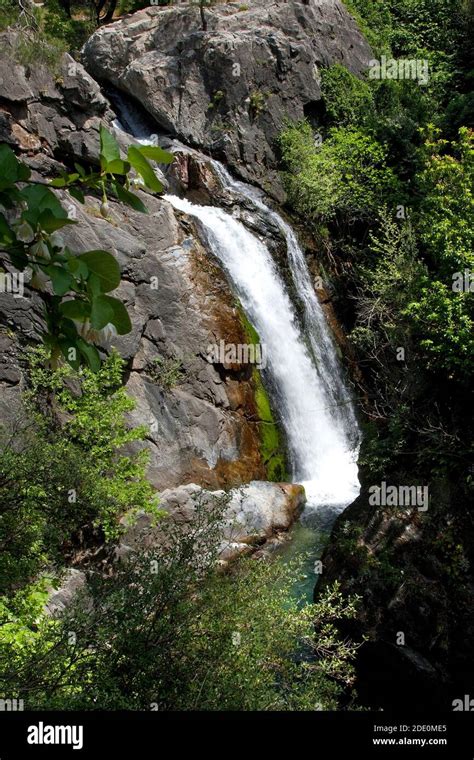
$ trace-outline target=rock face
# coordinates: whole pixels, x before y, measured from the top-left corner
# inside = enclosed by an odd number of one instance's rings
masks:
[[[231,487],[266,475],[260,451],[259,420],[254,398],[252,367],[243,365],[238,369],[212,364],[206,359],[210,343],[247,343],[236,305],[221,271],[209,259],[189,221],[176,216],[171,206],[160,198],[145,196],[149,212],[146,216],[111,200],[110,221],[103,220],[98,212],[98,199],[87,197],[85,207],[60,192],[64,205],[73,207],[79,224],[63,233],[73,250],[109,249],[118,257],[124,277],[118,295],[124,299],[132,319],[133,331],[115,343],[128,364],[127,388],[138,404],[132,421],[150,426],[148,445],[151,454],[150,479],[158,490],[192,481],[212,488]],[[61,62],[62,72],[55,77],[41,66],[29,71],[15,62],[12,56],[11,36],[3,36],[2,48],[8,52],[0,61],[0,139],[14,146],[39,176],[58,172],[61,160],[96,161],[98,150],[100,121],[109,124],[115,116],[97,85],[78,63],[65,56]],[[25,287],[25,298],[15,298],[12,293],[0,292],[0,409],[3,421],[17,415],[23,382],[19,348],[23,344],[36,341],[42,329],[41,304]],[[181,364],[176,384],[168,389],[157,374],[155,360],[159,356]]]
[[[176,489],[166,490],[160,495],[160,507],[167,512],[167,518],[179,523],[192,522],[198,502],[205,508],[215,509],[220,502],[222,506],[222,539],[220,547],[220,561],[227,562],[241,554],[250,552],[263,545],[281,531],[287,531],[300,513],[306,500],[303,487],[298,485],[280,484],[254,481],[246,485],[231,491],[227,494],[223,491],[207,491],[194,484],[189,484]],[[163,536],[159,523],[155,528],[150,514],[140,513],[132,526],[126,529],[118,549],[118,556],[126,556],[129,551],[149,548],[162,542]],[[127,525],[126,515],[121,522]]]
[[[160,495],[160,507],[167,513],[155,524],[151,514],[142,512],[134,515],[132,523],[125,514],[121,521],[124,531],[119,545],[115,548],[113,556],[115,561],[124,560],[133,551],[142,551],[166,544],[166,537],[162,527],[170,519],[176,528],[190,526],[195,522],[199,507],[213,513],[219,521],[220,540],[218,562],[224,566],[241,555],[257,551],[266,552],[277,546],[282,536],[299,516],[306,500],[303,486],[253,481],[248,484],[230,491],[208,491],[193,483],[164,491]],[[61,615],[72,603],[77,593],[87,589],[87,574],[81,570],[70,567],[63,574],[59,588],[50,590],[44,611],[51,616]],[[107,563],[107,572],[111,571],[111,564]]]
[[[246,180],[258,183],[269,193],[281,201],[282,189],[276,172],[275,141],[286,118],[297,120],[317,112],[320,99],[320,68],[339,62],[356,74],[367,68],[372,52],[355,23],[339,0],[276,0],[250,0],[245,5],[238,3],[218,4],[206,10],[207,30],[203,31],[198,8],[187,5],[169,8],[148,8],[100,29],[87,42],[83,50],[85,66],[96,79],[108,82],[139,101],[161,128],[193,146],[205,149],[224,161]]]
[[[113,116],[107,100],[102,94],[99,86],[78,62],[67,54],[62,57],[57,74],[53,75],[42,65],[24,67],[15,60],[16,35],[12,32],[0,34],[0,48],[2,52],[0,64],[0,140],[22,151],[44,154],[49,157],[60,156],[62,160],[72,159],[93,160],[97,155],[97,143],[100,121],[108,121]]]
[[[74,598],[79,591],[83,590],[86,584],[86,575],[81,571],[70,567],[65,573],[59,588],[49,592],[48,600],[45,605],[45,612],[51,616],[59,616],[70,606]]]
[[[375,709],[396,710],[401,704],[408,713],[432,710],[452,710],[452,700],[469,693],[473,677],[472,651],[469,643],[474,635],[474,595],[471,578],[466,571],[472,563],[472,551],[466,551],[474,542],[472,522],[461,495],[440,482],[430,487],[430,505],[426,514],[416,509],[370,506],[368,486],[364,486],[359,497],[338,519],[322,558],[323,572],[316,592],[337,580],[343,592],[361,597],[357,619],[348,626],[346,633],[356,639],[368,638],[359,651],[357,666],[358,676],[357,689],[361,703]],[[392,482],[408,482],[401,477]]]

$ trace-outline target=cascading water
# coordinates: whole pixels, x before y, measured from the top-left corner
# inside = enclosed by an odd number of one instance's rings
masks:
[[[245,183],[235,180],[219,162],[209,159],[224,189],[235,197],[236,204],[244,200],[278,226],[286,242],[289,267],[303,319],[301,325],[288,290],[267,246],[236,217],[216,206],[202,206],[173,195],[166,195],[165,199],[177,209],[199,220],[203,236],[212,252],[221,264],[248,318],[258,333],[265,353],[266,366],[262,373],[286,433],[293,481],[305,485],[307,503],[301,520],[317,530],[308,531],[298,543],[311,554],[313,562],[322,547],[321,534],[331,526],[336,516],[357,497],[360,489],[358,478],[357,461],[360,434],[353,406],[330,329],[313,288],[303,252],[291,227],[262,200],[263,194]],[[150,141],[141,127],[136,136],[142,144]],[[313,584],[311,579],[301,590],[311,596]]]
[[[338,412],[341,396],[348,400],[334,346],[319,305],[309,300],[310,279],[303,256],[293,232],[277,214],[261,204],[262,208],[276,219],[286,238],[296,287],[301,286],[306,298],[305,309],[306,321],[315,320],[313,312],[317,314],[317,321],[311,330],[310,344],[316,348],[317,362],[308,349],[285,284],[266,245],[232,215],[217,207],[196,205],[175,196],[164,196],[174,207],[199,219],[208,244],[229,278],[246,314],[258,333],[265,352],[268,375],[288,442],[293,480],[305,486],[309,508],[330,507],[335,513],[348,505],[358,494],[356,455],[357,451],[357,427],[354,416],[352,441],[344,421]],[[324,341],[317,343],[317,335],[324,335]],[[347,419],[354,412],[347,403],[348,411]]]
[[[238,195],[246,197],[252,203],[280,228],[286,240],[289,266],[295,288],[295,292],[303,307],[305,337],[309,340],[310,347],[320,378],[331,401],[331,413],[339,417],[354,448],[358,445],[360,436],[352,400],[342,374],[335,344],[313,286],[302,249],[292,228],[283,220],[281,216],[269,208],[262,200],[262,192],[240,181],[234,179],[218,161],[211,162],[224,188]]]

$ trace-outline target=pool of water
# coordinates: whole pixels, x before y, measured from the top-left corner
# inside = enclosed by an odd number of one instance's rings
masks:
[[[289,540],[276,551],[276,556],[281,557],[286,561],[299,560],[301,564],[301,569],[297,577],[294,587],[294,596],[305,602],[312,601],[315,587],[322,569],[318,562],[329,539],[332,527],[340,511],[331,507],[318,507],[307,505],[299,521],[294,524],[289,535]]]

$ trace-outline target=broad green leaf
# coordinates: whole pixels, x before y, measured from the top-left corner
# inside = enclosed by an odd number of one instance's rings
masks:
[[[147,187],[151,190],[158,193],[163,191],[163,187],[156,175],[152,167],[145,157],[142,154],[139,149],[134,146],[130,146],[128,150],[128,159],[134,168],[143,179]]]
[[[29,260],[22,245],[19,243],[14,246],[9,247],[8,252],[8,256],[12,264],[20,271],[22,271],[28,266]]]
[[[55,195],[48,187],[41,185],[28,185],[20,191],[20,197],[28,203],[28,209],[22,214],[22,218],[29,223],[35,228],[38,223],[41,213],[47,209],[55,216],[60,219],[68,219],[67,213]]]
[[[110,296],[102,296],[102,298],[107,300],[108,304],[112,308],[113,316],[109,321],[114,325],[119,335],[124,335],[130,332],[132,328],[130,317],[124,304],[119,300]]]
[[[101,166],[104,170],[108,164],[116,159],[120,159],[120,148],[114,136],[101,124],[100,127],[100,148]]]
[[[78,256],[71,256],[68,261],[67,265],[69,269],[74,275],[77,278],[82,277],[83,279],[87,279],[89,272],[87,265],[84,261],[80,260]]]
[[[18,180],[22,182],[26,182],[30,178],[31,174],[31,170],[25,164],[20,161],[19,163],[18,174]]]
[[[16,237],[14,232],[10,227],[4,215],[0,211],[0,242],[4,245],[8,245],[14,242]]]
[[[60,304],[59,309],[62,314],[70,319],[75,320],[84,321],[90,317],[90,304],[82,300],[76,299],[71,299]]]
[[[86,172],[83,167],[79,164],[78,163],[74,163],[74,166],[76,170],[81,177],[82,178],[86,177]]]
[[[73,186],[68,188],[68,191],[72,197],[73,197],[77,200],[82,204],[84,204],[85,200],[85,198],[84,193],[78,188]]]
[[[108,324],[113,322],[114,316],[114,311],[108,300],[108,296],[101,294],[92,300],[91,317],[91,325],[94,329],[99,330],[103,329]]]
[[[129,191],[119,184],[119,182],[115,182],[113,185],[116,192],[118,198],[124,203],[137,211],[144,213],[149,213],[146,207],[139,197],[133,193]]]
[[[172,163],[174,159],[174,155],[166,151],[158,146],[145,145],[141,146],[137,146],[141,154],[147,158],[155,161],[160,164],[168,164]]]
[[[115,159],[107,164],[106,171],[112,174],[125,175],[129,172],[131,167],[129,163],[120,159]]]
[[[70,290],[73,283],[73,279],[70,273],[67,272],[63,267],[52,264],[44,268],[44,270],[51,278],[54,293],[59,296],[63,296]]]
[[[13,208],[16,203],[21,203],[22,199],[20,191],[16,186],[13,186],[3,191],[0,190],[0,204],[3,208],[8,209]]]
[[[91,300],[97,297],[103,293],[101,281],[95,274],[91,272],[87,279],[87,291]]]
[[[101,361],[99,353],[95,346],[87,342],[81,338],[78,338],[77,343],[81,353],[86,360],[89,367],[94,373],[98,372],[101,366]]]
[[[12,186],[16,182],[21,181],[25,181],[30,177],[30,172],[29,168],[18,160],[14,152],[8,145],[2,144],[0,147],[0,190],[3,190]]]
[[[120,269],[118,263],[112,254],[106,251],[100,250],[94,250],[79,255],[78,259],[84,262],[88,268],[89,272],[94,273],[99,279],[101,286],[101,290],[105,293],[115,289],[120,283]]]
[[[77,344],[77,341],[66,338],[61,338],[57,341],[62,354],[66,360],[74,369],[78,369],[81,363],[81,353]]]
[[[69,174],[64,173],[61,177],[56,178],[50,181],[50,185],[57,188],[65,187],[68,184],[77,180],[81,176],[77,173]]]
[[[43,230],[48,233],[51,233],[67,225],[76,224],[77,222],[67,217],[59,217],[53,213],[50,209],[46,209],[40,213],[37,221]]]

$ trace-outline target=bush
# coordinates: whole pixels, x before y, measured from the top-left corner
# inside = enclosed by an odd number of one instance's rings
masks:
[[[144,509],[158,514],[152,487],[145,479],[147,456],[145,450],[130,457],[122,453],[122,446],[144,438],[145,428],[128,428],[125,416],[135,405],[121,386],[123,362],[117,354],[112,354],[96,375],[87,369],[77,373],[68,366],[55,370],[44,368],[44,349],[30,353],[30,388],[26,398],[27,421],[12,430],[3,429],[0,440],[0,573],[3,591],[7,593],[30,579],[48,567],[57,567],[97,532],[97,541],[101,534],[109,541],[119,534],[118,518],[124,511]]]
[[[31,633],[29,649],[10,642],[23,609],[16,599],[17,617],[10,622],[9,657],[1,658],[0,682],[7,693],[19,693],[29,709],[236,710],[310,710],[335,708],[341,693],[351,690],[353,680],[352,663],[356,647],[337,636],[336,621],[354,616],[354,600],[344,601],[336,584],[315,604],[300,606],[291,593],[298,567],[247,558],[234,564],[231,573],[223,573],[216,565],[223,503],[211,509],[196,502],[194,521],[184,526],[163,522],[164,545],[135,555],[117,568],[111,577],[92,577],[86,593],[88,601],[81,597],[61,620],[40,622],[40,634]],[[8,646],[0,631],[0,653]]]
[[[315,145],[311,128],[306,121],[286,128],[280,136],[280,144],[285,165],[287,169],[283,176],[289,200],[297,212],[312,222],[338,221],[344,224],[350,224],[362,220],[375,220],[379,207],[390,200],[396,192],[397,184],[394,174],[386,165],[386,149],[371,137],[356,128],[332,128],[328,137],[320,146]]]
[[[363,127],[364,125],[371,126],[375,120],[375,107],[373,89],[368,81],[362,80],[352,74],[343,65],[337,64],[321,71],[321,89],[328,120],[331,125],[342,126]]]

